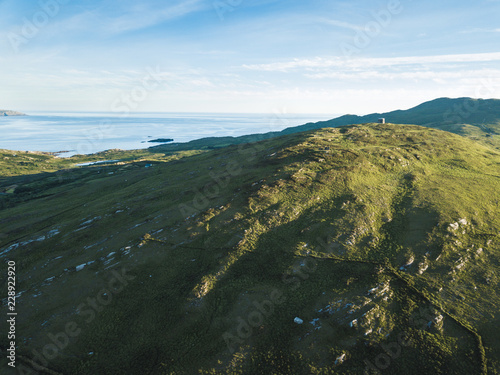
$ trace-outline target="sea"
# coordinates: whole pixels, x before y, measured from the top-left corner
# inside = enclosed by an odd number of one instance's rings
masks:
[[[0,116],[0,149],[23,151],[36,151],[53,152],[62,157],[68,157],[78,154],[90,154],[110,149],[120,149],[127,150],[148,148],[159,144],[148,141],[163,138],[172,139],[176,142],[184,142],[207,137],[236,136],[282,130],[288,127],[302,125],[306,123],[327,120],[339,116],[335,114],[292,114],[280,113],[258,114],[196,113],[139,113],[123,116],[112,113],[68,112],[38,112],[23,116]]]

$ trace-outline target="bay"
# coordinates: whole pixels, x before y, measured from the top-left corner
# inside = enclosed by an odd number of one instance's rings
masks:
[[[148,141],[160,138],[174,139],[174,142],[184,142],[205,137],[236,136],[282,130],[288,127],[335,118],[337,115],[299,114],[273,113],[269,114],[185,113],[139,113],[125,117],[110,113],[72,112],[40,112],[18,117],[0,117],[0,149],[23,151],[65,152],[59,155],[65,157],[77,154],[89,154],[111,149],[121,149],[126,150],[146,148],[157,145]]]

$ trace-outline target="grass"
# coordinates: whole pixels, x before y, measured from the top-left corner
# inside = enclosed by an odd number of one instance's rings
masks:
[[[499,372],[498,283],[499,246],[498,237],[499,220],[498,203],[500,154],[495,149],[454,134],[418,126],[365,124],[313,131],[207,151],[185,151],[167,155],[145,151],[107,153],[90,157],[101,160],[120,159],[122,163],[70,169],[62,182],[55,171],[70,167],[75,160],[51,160],[45,173],[38,165],[6,170],[0,187],[17,186],[14,191],[0,196],[0,253],[19,243],[1,258],[16,260],[18,269],[18,312],[19,352],[28,358],[51,342],[48,334],[61,332],[68,322],[76,322],[82,331],[47,366],[56,372],[76,374],[112,373],[190,374],[195,373],[360,374],[384,352],[383,347],[400,347],[399,355],[391,359],[384,373],[482,374]],[[79,304],[88,310],[89,304],[122,268],[135,277],[106,306],[99,305],[89,323],[90,312],[77,314]],[[400,343],[402,332],[411,339],[407,346]],[[468,223],[449,227],[464,217]],[[442,324],[428,322],[442,315]],[[304,320],[302,325],[293,323],[296,316]],[[334,363],[344,353],[344,363]]]

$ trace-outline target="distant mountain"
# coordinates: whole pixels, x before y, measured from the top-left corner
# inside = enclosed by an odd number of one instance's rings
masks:
[[[26,116],[26,114],[20,112],[8,110],[0,110],[0,116]]]
[[[325,127],[334,127],[353,124],[370,123],[376,122],[380,118],[385,118],[387,122],[401,124],[412,124],[436,128],[442,128],[451,125],[469,124],[478,127],[487,131],[488,125],[493,124],[497,124],[497,130],[489,129],[490,133],[500,134],[498,131],[498,125],[500,122],[500,100],[496,99],[491,99],[485,100],[481,99],[463,98],[454,99],[446,98],[441,98],[426,102],[408,110],[396,110],[391,112],[381,113],[375,113],[364,116],[346,115],[335,119],[296,127],[308,130]],[[287,128],[283,132],[289,132],[292,128]]]
[[[483,99],[461,98],[456,99],[440,98],[432,101],[426,102],[408,110],[399,110],[383,113],[375,113],[363,116],[349,115],[326,121],[306,124],[298,127],[285,129],[282,133],[287,134],[327,127],[336,127],[345,125],[369,123],[377,122],[379,118],[385,118],[386,122],[401,124],[414,124],[434,128],[472,137],[491,137],[495,135],[500,135],[500,99]]]
[[[399,110],[383,113],[373,113],[365,116],[345,115],[331,120],[313,123],[287,128],[282,131],[248,135],[237,137],[216,137],[204,138],[185,143],[175,143],[153,147],[156,151],[172,151],[219,148],[234,144],[242,144],[272,138],[283,135],[324,128],[358,124],[373,123],[377,122],[379,118],[385,118],[387,123],[408,124],[413,124],[447,131],[464,136],[496,148],[500,148],[500,100],[496,99],[485,100],[481,99],[463,98],[452,99],[448,98],[439,98],[419,105],[407,110]]]

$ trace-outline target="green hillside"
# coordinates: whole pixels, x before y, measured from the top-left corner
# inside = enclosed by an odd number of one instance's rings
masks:
[[[233,144],[239,144],[258,141],[284,135],[328,127],[336,127],[354,124],[375,123],[380,118],[385,118],[387,122],[401,124],[414,124],[447,131],[465,136],[489,146],[500,148],[500,100],[496,99],[486,100],[482,99],[462,98],[455,99],[441,98],[432,101],[426,102],[408,110],[400,110],[384,113],[375,113],[364,116],[350,115],[345,115],[331,120],[291,127],[278,132],[270,132],[262,134],[255,134],[236,137],[209,137],[185,143],[175,143],[154,147],[158,152],[165,151],[172,151],[210,149],[227,146]]]
[[[499,151],[455,134],[415,125],[365,124],[313,130],[204,152],[176,153],[167,146],[132,153],[112,151],[91,158],[121,159],[120,162],[71,169],[71,161],[49,161],[44,172],[38,159],[0,180],[0,259],[17,261],[17,358],[25,373],[98,374],[364,374],[500,374],[500,274]],[[8,360],[3,355],[0,364],[4,369]]]
[[[345,116],[332,120],[311,125],[304,125],[312,128],[353,124],[360,124],[370,122],[375,122],[380,118],[386,118],[389,122],[401,124],[414,124],[439,129],[466,136],[486,144],[500,148],[500,100],[496,99],[483,100],[485,99],[460,98],[456,99],[441,98],[432,101],[426,102],[408,110],[398,110],[386,113],[377,113],[364,116]]]
[[[18,175],[23,176],[16,184],[27,180],[26,175],[31,175],[29,181],[38,179],[37,173],[58,172],[59,179],[67,174],[67,170],[80,163],[113,160],[128,163],[132,161],[160,161],[176,159],[186,156],[233,145],[239,145],[317,129],[375,122],[382,117],[392,123],[420,125],[459,134],[487,146],[500,150],[500,100],[492,99],[488,100],[465,98],[455,99],[441,98],[420,105],[408,110],[398,110],[386,113],[377,113],[364,116],[347,115],[327,121],[306,124],[288,128],[278,132],[270,132],[262,134],[253,134],[236,137],[207,137],[183,143],[172,143],[150,147],[146,149],[123,152],[122,150],[110,150],[90,155],[77,155],[70,158],[59,158],[52,153],[0,150],[0,183],[4,178]]]

